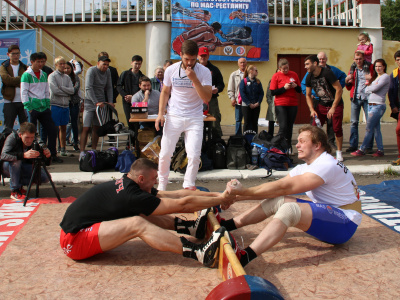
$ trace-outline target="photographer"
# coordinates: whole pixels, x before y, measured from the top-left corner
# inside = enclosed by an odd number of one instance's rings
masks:
[[[33,150],[33,146],[35,138],[36,126],[32,123],[24,122],[26,123],[21,124],[18,134],[14,132],[9,135],[5,141],[3,149],[1,153],[1,159],[3,166],[3,173],[5,177],[10,177],[11,198],[15,200],[24,200],[26,191],[21,187],[24,185],[28,185],[32,174],[32,165],[35,159],[41,159],[45,160],[47,166],[49,164],[51,155],[49,149],[43,148],[36,143],[35,148],[38,150]],[[50,182],[44,171],[41,168],[41,182],[43,183]]]

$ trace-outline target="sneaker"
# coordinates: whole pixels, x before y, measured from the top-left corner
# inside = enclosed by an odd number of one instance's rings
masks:
[[[207,225],[207,220],[208,214],[211,210],[211,208],[208,208],[198,212],[198,217],[195,222],[193,227],[188,227],[191,236],[193,236],[199,239],[204,239],[206,233]]]
[[[374,157],[383,157],[384,156],[384,152],[382,151],[378,150],[373,154],[371,155]]]
[[[213,206],[213,212],[218,222],[221,223],[221,221],[225,220],[225,219],[221,217],[219,213],[219,210],[216,205],[214,208]]]
[[[372,154],[373,152],[372,148],[366,148],[364,152],[366,153],[364,154]]]
[[[365,156],[365,152],[361,151],[362,150],[358,150],[356,151],[351,153],[352,156]]]
[[[74,144],[73,147],[74,151],[79,152],[80,150],[78,144]]]
[[[55,163],[63,163],[63,160],[60,158],[54,155],[53,157],[52,155],[52,162]]]
[[[185,190],[189,190],[196,191],[197,189],[197,187],[196,186],[193,186],[184,188]]]
[[[224,227],[220,227],[219,229],[213,232],[210,238],[206,243],[200,244],[196,244],[189,241],[185,238],[181,236],[181,241],[183,245],[183,256],[192,258],[197,260],[205,266],[208,267],[212,267],[215,263],[216,258],[218,255],[218,250],[220,246],[220,240],[226,231]]]
[[[82,159],[86,154],[84,151],[81,151],[79,157],[79,161],[83,160]]]
[[[64,157],[69,155],[70,154],[66,151],[61,151],[60,154],[60,156],[64,156]]]
[[[391,164],[395,166],[399,166],[400,164],[400,158],[395,161],[391,161],[393,162]]]
[[[19,190],[21,194],[26,195],[26,193],[27,191],[21,187]]]
[[[240,260],[240,259],[242,255],[242,250],[236,241],[236,240],[231,233],[227,231],[228,240],[230,244],[238,259]],[[225,236],[226,238],[226,235]]]
[[[338,157],[337,155],[336,160],[339,162],[343,162],[344,160],[344,158],[342,157]]]
[[[346,152],[349,153],[353,152],[357,150],[357,147],[350,147],[346,149]]]
[[[16,189],[11,192],[10,198],[16,200],[23,200],[25,199],[25,195],[21,193],[20,189]]]

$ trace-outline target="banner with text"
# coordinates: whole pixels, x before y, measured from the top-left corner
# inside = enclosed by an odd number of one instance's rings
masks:
[[[207,47],[210,53],[210,60],[219,60],[234,61],[241,57],[245,57],[249,61],[269,61],[269,28],[268,5],[266,0],[200,0],[196,1],[182,0],[172,0],[172,8],[171,59],[180,59],[181,46],[184,41],[189,39],[195,41],[199,47]]]
[[[30,64],[30,55],[36,51],[36,30],[11,30],[9,31],[0,31],[0,62],[3,63],[4,61],[9,59],[7,55],[8,47],[12,45],[19,45],[21,54],[20,59],[26,65]],[[0,91],[0,133],[4,128],[4,118],[3,111],[4,101],[3,97]],[[19,128],[18,118],[17,117],[14,126],[15,129]]]

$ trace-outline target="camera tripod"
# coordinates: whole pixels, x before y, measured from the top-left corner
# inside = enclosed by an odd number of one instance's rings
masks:
[[[59,194],[49,173],[47,169],[44,161],[42,157],[38,156],[40,157],[34,159],[33,168],[31,177],[26,194],[26,195],[23,206],[26,206],[26,204],[29,198],[29,196],[31,189],[33,183],[36,183],[36,198],[39,197],[39,186],[41,183],[41,167],[44,170],[55,193],[57,198],[60,203],[62,202]]]

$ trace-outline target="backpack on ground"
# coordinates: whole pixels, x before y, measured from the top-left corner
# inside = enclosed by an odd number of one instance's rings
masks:
[[[250,146],[244,136],[231,136],[228,141],[227,150],[227,158],[226,163],[228,169],[246,169],[246,164],[250,163],[251,157],[251,150]]]
[[[273,148],[267,151],[268,152],[261,153],[260,166],[266,169],[270,172],[272,172],[272,169],[279,171],[286,171],[291,167],[293,167],[293,161],[291,160],[287,154],[276,148]]]
[[[115,170],[120,172],[123,173],[128,173],[130,170],[132,163],[136,160],[136,156],[129,150],[124,150],[119,156],[118,154],[117,163],[115,167]]]
[[[183,174],[186,172],[187,164],[188,164],[188,160],[186,152],[184,145],[183,145],[177,150],[176,150],[171,160],[171,167],[169,168],[175,172],[179,172]],[[208,158],[207,159],[205,154],[202,154],[200,158],[199,171],[212,170],[212,166],[211,162]],[[203,169],[202,159],[206,160],[206,164]]]
[[[217,138],[208,141],[203,151],[212,162],[213,168],[216,169],[226,169],[226,163],[227,147],[226,143],[223,139]]]
[[[105,151],[99,151],[95,150],[87,151],[86,153],[80,161],[80,170],[82,171],[95,173],[101,171],[111,169],[115,169],[118,159],[118,149],[113,147]]]

